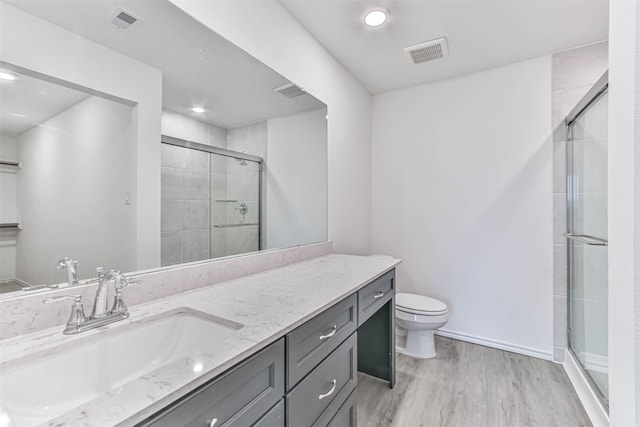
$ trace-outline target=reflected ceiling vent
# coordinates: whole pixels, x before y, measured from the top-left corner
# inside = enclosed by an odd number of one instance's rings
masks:
[[[120,29],[126,30],[130,30],[138,25],[143,20],[130,12],[125,10],[121,8],[118,8],[108,16],[108,21],[115,26]]]
[[[281,94],[289,98],[295,98],[306,94],[306,91],[302,88],[292,83],[290,83],[274,88],[273,91]]]
[[[449,53],[448,46],[446,38],[440,38],[435,40],[429,41],[405,48],[404,50],[410,61],[414,64],[419,64],[441,59],[447,57]]]

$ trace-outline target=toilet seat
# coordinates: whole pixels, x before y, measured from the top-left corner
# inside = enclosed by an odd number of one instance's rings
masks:
[[[397,293],[395,303],[396,309],[402,312],[409,314],[425,316],[436,316],[446,314],[448,309],[446,304],[436,299],[420,295],[404,293]]]

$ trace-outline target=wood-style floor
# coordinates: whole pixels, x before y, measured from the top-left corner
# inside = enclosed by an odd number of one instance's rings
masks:
[[[358,375],[357,402],[358,427],[392,426],[397,427],[523,427],[568,427],[592,425],[562,367],[555,363],[508,352],[441,337],[436,337],[437,358],[426,360],[421,360],[397,354],[397,383],[392,391],[386,383],[362,374]]]

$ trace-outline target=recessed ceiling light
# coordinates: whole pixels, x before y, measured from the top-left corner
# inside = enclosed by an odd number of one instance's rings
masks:
[[[374,9],[369,11],[365,14],[364,19],[365,24],[371,27],[378,27],[382,25],[386,22],[387,18],[387,12],[382,9]]]
[[[192,107],[192,111],[196,113],[204,113],[205,111],[205,109],[201,107]]]
[[[5,70],[1,70],[0,68],[0,79],[4,80],[13,81],[18,79],[18,75],[14,73]]]

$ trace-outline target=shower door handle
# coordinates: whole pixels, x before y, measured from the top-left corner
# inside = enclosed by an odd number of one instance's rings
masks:
[[[608,241],[603,239],[587,235],[579,234],[566,233],[565,235],[568,239],[576,241],[585,244],[595,246],[608,246]]]

